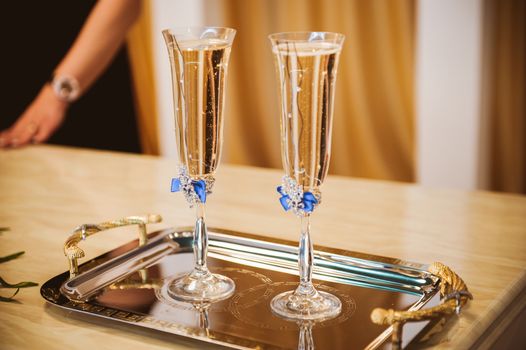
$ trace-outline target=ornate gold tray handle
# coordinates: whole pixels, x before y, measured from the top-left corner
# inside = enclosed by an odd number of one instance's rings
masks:
[[[436,319],[442,317],[455,313],[459,314],[463,306],[471,299],[473,299],[472,295],[468,290],[467,286],[461,278],[447,266],[439,262],[435,262],[429,266],[428,271],[441,278],[440,287],[440,294],[443,301],[441,304],[431,308],[412,311],[398,311],[391,309],[387,310],[382,308],[377,308],[372,311],[371,316],[373,323],[380,325],[393,325],[392,344],[392,349],[400,349],[402,342],[402,335],[403,325],[407,322],[413,322]]]
[[[88,237],[96,233],[114,228],[131,225],[138,225],[139,235],[139,245],[144,245],[147,241],[147,234],[146,225],[152,223],[158,223],[162,221],[162,217],[156,213],[143,216],[130,216],[122,219],[104,222],[99,224],[85,224],[77,227],[65,242],[64,247],[64,253],[68,260],[69,266],[70,278],[74,277],[78,275],[78,259],[83,258],[85,255],[84,251],[77,245]]]

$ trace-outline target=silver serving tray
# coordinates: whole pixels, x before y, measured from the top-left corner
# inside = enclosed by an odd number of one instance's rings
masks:
[[[172,276],[190,270],[193,263],[192,244],[192,228],[179,228],[158,231],[149,235],[148,243],[140,247],[137,240],[110,251],[81,265],[79,275],[70,279],[68,271],[56,276],[42,285],[41,294],[49,303],[69,311],[64,317],[69,317],[73,314],[91,315],[97,318],[160,331],[238,349],[367,349],[390,348],[389,338],[393,329],[373,324],[370,320],[371,311],[377,307],[412,310],[439,303],[439,279],[427,271],[427,265],[410,263],[396,259],[316,246],[314,276],[316,287],[337,295],[343,303],[342,312],[337,318],[317,323],[297,323],[282,319],[272,313],[268,304],[273,296],[283,291],[293,289],[297,284],[297,243],[293,242],[218,229],[209,228],[209,255],[208,264],[211,270],[231,277],[236,282],[236,292],[230,299],[209,305],[194,305],[173,301],[167,296],[164,281]],[[425,321],[404,326],[403,347],[413,340],[426,325]]]

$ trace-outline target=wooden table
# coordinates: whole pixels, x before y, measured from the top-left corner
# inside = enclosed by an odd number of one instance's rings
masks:
[[[517,328],[517,318],[524,318],[526,301],[526,197],[485,192],[468,192],[438,189],[428,189],[413,185],[330,176],[323,187],[323,203],[313,217],[313,241],[328,246],[428,263],[438,260],[448,265],[464,278],[475,298],[463,311],[461,316],[450,320],[443,331],[426,344],[458,349],[473,345],[490,346],[507,329]],[[158,213],[163,215],[165,222],[151,226],[150,230],[171,226],[192,224],[194,213],[186,205],[181,195],[172,194],[169,190],[170,178],[177,173],[174,161],[155,157],[47,146],[34,146],[20,150],[0,151],[0,226],[8,226],[11,230],[0,235],[0,257],[23,249],[27,253],[19,259],[0,265],[0,276],[10,282],[29,280],[41,283],[68,268],[62,252],[63,241],[73,228],[82,223],[94,223],[135,214]],[[0,349],[96,348],[101,349],[194,349],[203,348],[202,344],[162,335],[154,337],[119,327],[104,327],[98,324],[72,319],[46,305],[37,288],[23,289],[16,298],[19,303],[0,303]],[[207,203],[207,219],[210,226],[219,227],[294,240],[298,239],[298,223],[292,215],[285,215],[280,206],[275,188],[281,179],[281,171],[223,165],[219,168],[214,194]],[[83,244],[89,258],[136,238],[134,229],[118,229],[113,233],[97,236]]]

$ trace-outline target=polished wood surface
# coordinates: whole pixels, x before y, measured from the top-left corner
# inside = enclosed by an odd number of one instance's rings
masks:
[[[495,339],[512,317],[520,313],[526,287],[526,197],[485,192],[469,192],[439,189],[430,189],[399,183],[352,179],[330,175],[322,188],[323,202],[313,217],[313,239],[316,244],[400,258],[406,260],[425,263],[440,261],[450,266],[466,281],[475,298],[463,311],[461,316],[450,319],[443,331],[426,344],[446,348],[465,348],[479,339],[479,345],[488,344],[484,339]],[[27,251],[23,257],[0,265],[0,276],[9,282],[28,280],[42,283],[51,277],[67,270],[67,262],[62,252],[63,241],[74,228],[81,223],[95,223],[131,215],[158,213],[164,216],[164,223],[151,225],[150,230],[171,226],[192,225],[194,216],[193,210],[188,209],[181,195],[169,193],[170,180],[176,173],[176,166],[172,160],[153,157],[48,146],[34,146],[20,150],[0,151],[0,226],[10,227],[10,231],[0,235],[0,257],[21,250]],[[37,288],[20,290],[16,303],[0,303],[0,349],[53,349],[57,348],[138,349],[201,349],[203,344],[175,337],[112,325],[102,325],[95,321],[78,320],[45,304]],[[207,221],[210,226],[298,240],[298,221],[281,210],[275,188],[281,181],[282,171],[223,165],[219,167],[214,193],[207,202]],[[127,228],[97,235],[82,243],[89,259],[137,237],[136,230]],[[10,291],[1,289],[2,296]]]

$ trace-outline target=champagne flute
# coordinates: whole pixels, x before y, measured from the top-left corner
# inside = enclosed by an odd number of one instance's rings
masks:
[[[228,64],[231,47],[236,31],[230,28],[214,27],[197,27],[193,28],[167,29],[162,32],[166,43],[170,60],[173,92],[176,136],[179,160],[179,177],[172,179],[172,192],[182,191],[190,207],[196,207],[196,222],[193,237],[194,269],[189,273],[175,278],[169,282],[167,292],[173,299],[190,302],[212,302],[228,298],[235,291],[235,283],[229,278],[209,271],[206,265],[208,241],[205,220],[205,203],[214,183],[214,175],[220,158],[222,139],[225,90]]]
[[[324,32],[289,32],[269,35],[272,46],[279,83],[281,104],[281,140],[282,160],[285,172],[282,185],[277,188],[281,195],[280,202],[285,210],[291,210],[301,219],[301,232],[298,259],[300,282],[296,290],[282,293],[274,297],[270,304],[273,312],[284,318],[299,320],[317,320],[335,317],[341,312],[341,302],[337,297],[329,293],[316,290],[312,282],[313,247],[310,235],[310,216],[321,199],[320,187],[328,171],[330,155],[333,107],[338,60],[344,39],[343,34]]]

